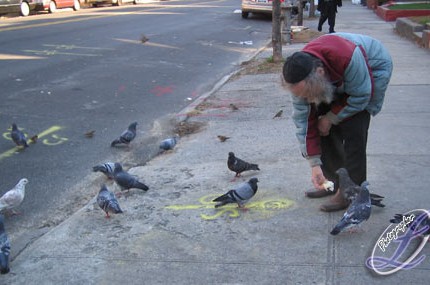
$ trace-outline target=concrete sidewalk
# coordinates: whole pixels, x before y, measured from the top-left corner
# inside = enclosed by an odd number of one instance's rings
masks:
[[[358,233],[332,236],[328,233],[342,216],[343,211],[329,214],[319,211],[319,205],[328,199],[307,199],[303,191],[311,187],[309,166],[300,154],[291,117],[292,108],[290,97],[280,85],[280,74],[246,75],[229,81],[208,98],[199,109],[199,113],[187,122],[203,125],[201,131],[182,138],[176,148],[153,159],[146,165],[129,169],[151,187],[146,194],[133,189],[129,196],[118,199],[125,213],[106,220],[102,211],[92,202],[29,246],[12,261],[10,274],[0,277],[0,284],[414,284],[427,284],[430,262],[427,258],[418,267],[388,276],[378,276],[365,267],[365,263],[379,237],[389,225],[389,219],[395,214],[418,208],[429,209],[430,161],[429,93],[430,53],[393,33],[393,24],[382,21],[371,10],[345,2],[337,16],[336,31],[367,34],[381,40],[390,51],[394,60],[394,72],[382,112],[371,121],[368,149],[368,178],[372,191],[385,196],[386,209],[373,208],[371,217]],[[249,211],[239,211],[235,205],[215,209],[210,201],[233,186],[254,176],[260,180],[258,193],[248,205]],[[244,160],[260,164],[261,171],[245,173],[243,177],[231,182],[234,175],[226,166],[227,154],[231,151]],[[302,48],[302,43],[282,47],[286,55]],[[221,144],[216,135],[225,135],[232,138]],[[269,58],[272,49],[267,49],[257,56]],[[283,117],[273,119],[274,114],[280,109],[284,110]],[[304,23],[316,29],[317,19]],[[234,112],[228,107],[232,102],[240,109]],[[107,181],[110,190],[119,191],[115,185]],[[430,255],[430,249],[428,245],[420,254]],[[100,189],[90,188],[95,195]]]

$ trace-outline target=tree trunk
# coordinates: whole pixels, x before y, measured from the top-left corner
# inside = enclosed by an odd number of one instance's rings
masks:
[[[273,0],[272,5],[273,5],[272,14],[272,38],[273,56],[273,60],[276,64],[282,61],[282,46],[281,25],[281,11],[280,0]]]

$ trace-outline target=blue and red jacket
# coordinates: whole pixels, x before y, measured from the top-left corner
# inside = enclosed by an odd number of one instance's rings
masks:
[[[344,33],[336,33],[322,36],[308,43],[302,50],[320,59],[323,63],[330,80],[337,87],[335,99],[330,105],[330,110],[326,115],[335,126],[348,118],[364,110],[368,111],[371,115],[375,115],[381,110],[385,94],[392,72],[392,59],[385,47],[377,40],[364,35]],[[309,104],[306,100],[293,95],[293,119],[297,129],[296,134],[300,144],[302,155],[309,160],[311,166],[322,164],[320,158],[321,151],[320,146],[320,138],[318,130],[318,115],[315,104]]]

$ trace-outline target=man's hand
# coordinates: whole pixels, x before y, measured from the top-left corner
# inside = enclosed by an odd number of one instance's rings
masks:
[[[330,129],[332,125],[331,121],[325,116],[321,116],[318,121],[318,128],[320,136],[328,136],[329,134]]]
[[[326,180],[326,179],[323,174],[321,167],[319,165],[317,166],[313,166],[312,169],[312,179],[311,177],[312,183],[313,183],[315,188],[321,190],[325,190],[323,184]]]

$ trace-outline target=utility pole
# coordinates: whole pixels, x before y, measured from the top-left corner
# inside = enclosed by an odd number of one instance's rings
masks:
[[[273,55],[273,59],[274,63],[278,63],[282,61],[282,46],[281,25],[281,7],[280,0],[273,0],[272,3],[272,39]]]

